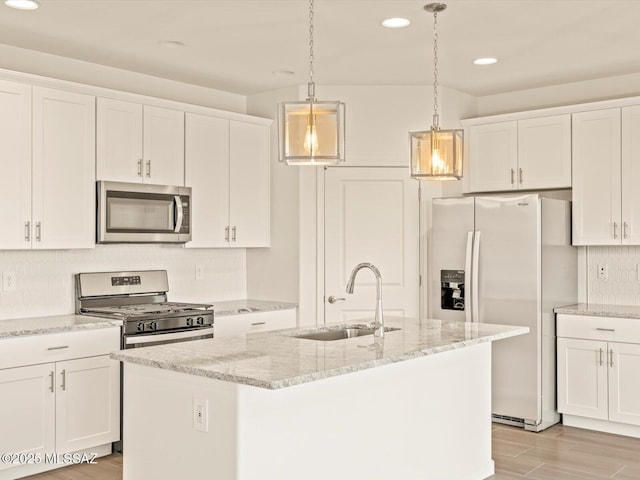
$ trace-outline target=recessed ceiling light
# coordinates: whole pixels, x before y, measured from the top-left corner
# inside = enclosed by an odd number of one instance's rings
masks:
[[[497,63],[498,60],[496,58],[488,57],[486,58],[478,58],[473,60],[474,65],[489,65]]]
[[[165,40],[163,41],[159,41],[158,44],[163,47],[168,48],[178,48],[183,47],[186,45],[184,43],[179,41],[173,40]]]
[[[296,74],[295,73],[295,72],[291,70],[283,69],[276,69],[278,70],[273,70],[272,73],[274,76],[281,77],[290,77]]]
[[[12,8],[24,10],[34,10],[38,8],[40,4],[34,0],[5,0],[5,5],[6,5]]]
[[[382,25],[385,27],[390,28],[401,28],[406,27],[410,25],[410,21],[408,19],[402,18],[389,18],[382,21]]]

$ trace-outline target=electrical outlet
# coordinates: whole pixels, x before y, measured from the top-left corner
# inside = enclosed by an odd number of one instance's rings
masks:
[[[203,280],[204,278],[204,266],[200,265],[196,265],[195,268],[195,279],[198,280]]]
[[[4,271],[2,275],[3,281],[3,291],[7,292],[8,291],[16,291],[16,273],[13,271]]]
[[[608,278],[608,265],[606,264],[602,264],[598,265],[597,275],[599,280],[607,280]]]
[[[194,397],[193,402],[193,427],[195,431],[208,432],[208,400]]]

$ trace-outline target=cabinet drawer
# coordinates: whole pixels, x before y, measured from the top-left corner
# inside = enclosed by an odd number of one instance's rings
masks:
[[[105,355],[120,348],[121,335],[119,326],[99,329],[36,335],[32,336],[7,338],[0,341],[0,369],[19,366],[39,364],[92,356]]]
[[[250,333],[282,329],[291,328],[296,327],[296,309],[274,311],[253,313],[216,317],[214,321],[214,337],[221,337],[239,335],[243,335]]]
[[[606,317],[581,315],[557,314],[557,337],[579,338],[593,340],[614,341],[628,343],[640,343],[640,319],[611,317]]]

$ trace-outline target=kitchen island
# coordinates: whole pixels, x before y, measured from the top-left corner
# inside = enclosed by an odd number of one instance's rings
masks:
[[[157,346],[113,353],[111,357],[124,362],[124,480],[177,478],[229,480],[359,480],[392,479],[480,480],[493,474],[491,455],[491,342],[526,333],[528,328],[484,324],[386,317],[386,326],[396,328],[377,341],[370,335],[327,342],[297,337],[310,329],[294,329]],[[337,324],[321,330],[338,329]]]

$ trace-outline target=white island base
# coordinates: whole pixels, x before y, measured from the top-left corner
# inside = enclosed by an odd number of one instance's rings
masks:
[[[491,341],[466,347],[278,389],[268,389],[228,382],[131,363],[124,362],[124,480],[174,480],[178,478],[221,480],[479,480],[494,474],[494,465],[491,456]],[[203,420],[208,431],[197,431],[194,416],[194,402],[208,402],[208,411]]]

